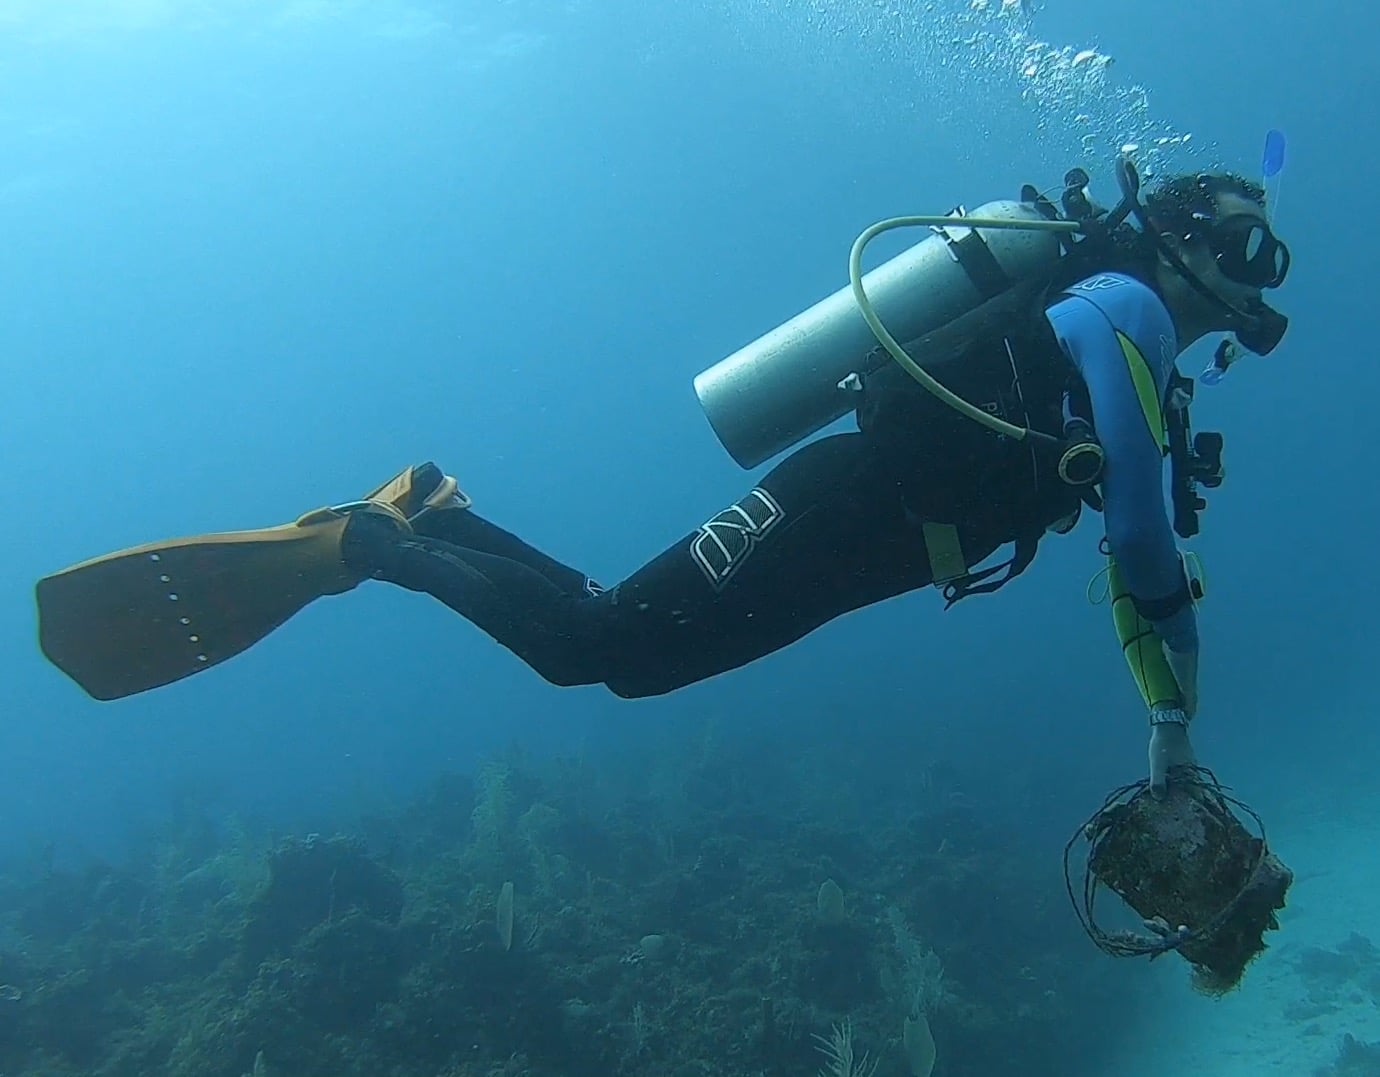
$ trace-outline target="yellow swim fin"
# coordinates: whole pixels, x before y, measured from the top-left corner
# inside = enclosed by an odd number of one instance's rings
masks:
[[[363,580],[343,563],[339,548],[349,512],[323,508],[287,525],[260,530],[211,534],[135,547],[90,560],[43,579],[36,586],[40,645],[44,655],[98,701],[122,698],[188,677],[241,653],[319,597],[350,591]],[[400,527],[408,529],[406,519],[391,506],[371,503],[369,507],[396,516]]]

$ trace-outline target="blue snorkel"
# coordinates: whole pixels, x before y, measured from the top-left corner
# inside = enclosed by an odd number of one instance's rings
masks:
[[[1287,327],[1287,319],[1266,307],[1278,322],[1262,326],[1262,332],[1253,338],[1249,330],[1244,338],[1241,332],[1237,333],[1238,342],[1226,338],[1220,342],[1212,358],[1199,376],[1200,381],[1209,386],[1218,384],[1239,356],[1240,346],[1261,354],[1271,351]],[[1266,135],[1262,156],[1262,184],[1267,192],[1266,205],[1266,220],[1272,223],[1277,209],[1287,146],[1284,133],[1272,128]]]

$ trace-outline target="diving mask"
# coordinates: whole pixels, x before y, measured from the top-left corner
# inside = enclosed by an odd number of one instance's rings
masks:
[[[1291,259],[1288,247],[1276,237],[1264,219],[1250,214],[1236,214],[1211,222],[1202,234],[1222,275],[1233,281],[1257,289],[1272,289],[1282,284],[1288,272]]]

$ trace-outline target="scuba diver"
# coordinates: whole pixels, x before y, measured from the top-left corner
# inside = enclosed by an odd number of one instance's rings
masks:
[[[1198,699],[1197,571],[1173,537],[1196,529],[1197,485],[1220,481],[1220,437],[1187,433],[1192,382],[1176,373],[1176,357],[1208,333],[1234,333],[1241,347],[1262,354],[1275,348],[1288,321],[1261,301],[1288,273],[1289,253],[1270,228],[1263,186],[1230,172],[1166,178],[1142,201],[1135,169],[1124,157],[1116,162],[1123,200],[1111,213],[1090,201],[1081,169],[1066,176],[1062,213],[1033,188],[967,215],[892,220],[869,231],[927,222],[933,234],[863,278],[858,265],[868,232],[855,244],[849,286],[702,374],[695,385],[718,436],[745,468],[769,460],[851,410],[858,430],[827,434],[793,450],[744,495],[619,583],[607,589],[479,515],[455,479],[430,462],[412,466],[360,500],[319,510],[281,527],[156,543],[81,564],[39,582],[40,638],[45,654],[97,699],[119,698],[197,673],[244,650],[313,599],[376,580],[430,595],[478,627],[555,686],[602,685],[625,699],[668,693],[774,653],[843,614],[925,586],[938,586],[949,602],[997,589],[1027,568],[1043,535],[1071,531],[1085,505],[1102,512],[1117,631],[1149,710],[1151,782],[1161,790],[1171,767],[1194,763],[1188,732]],[[1174,525],[1162,490],[1165,457],[1174,464]],[[1212,370],[1219,376],[1236,356],[1235,345],[1219,348]],[[981,564],[1009,545],[1011,557],[990,568]]]

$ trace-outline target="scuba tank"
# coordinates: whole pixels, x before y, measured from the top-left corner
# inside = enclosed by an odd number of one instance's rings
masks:
[[[1139,197],[1140,177],[1129,157],[1121,155],[1114,170],[1123,199],[1110,213],[1087,198],[1088,174],[1078,167],[1067,172],[1062,198],[1063,216],[1032,186],[1023,187],[1020,200],[989,201],[970,216],[960,208],[950,215],[898,217],[876,223],[857,237],[850,254],[849,284],[696,376],[693,383],[703,408],[722,444],[743,468],[756,467],[854,409],[862,381],[892,361],[945,404],[995,433],[1057,453],[1061,478],[1073,485],[1089,486],[1100,472],[1101,451],[1093,439],[1068,428],[1053,435],[996,419],[946,389],[909,356],[897,339],[912,340],[947,325],[1022,282],[1055,277],[1063,258],[1077,256],[1076,264],[1092,273],[1112,251],[1114,236],[1129,229],[1140,247],[1148,246],[1194,288],[1233,317],[1235,338],[1245,349],[1266,355],[1287,329],[1288,319],[1259,300],[1244,310],[1230,305],[1208,289],[1160,240]],[[860,268],[863,250],[878,234],[904,227],[928,227],[933,234],[865,275]],[[1136,217],[1140,231],[1131,230],[1126,218]]]
[[[857,300],[855,286],[849,284],[697,375],[693,386],[714,431],[728,452],[744,468],[756,467],[854,409],[860,381],[892,361]],[[912,340],[947,324],[1019,282],[1053,270],[1062,255],[1060,232],[1077,227],[1070,222],[1051,222],[1035,203],[1000,199],[982,205],[971,216],[987,227],[961,227],[963,211],[933,220],[932,234],[860,278],[875,315],[902,340]]]

